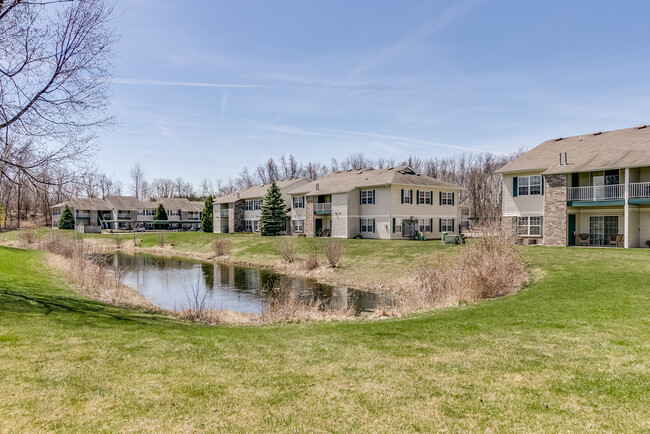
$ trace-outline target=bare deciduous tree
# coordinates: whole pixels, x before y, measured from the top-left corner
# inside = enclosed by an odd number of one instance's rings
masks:
[[[144,173],[140,164],[136,162],[133,167],[130,171],[130,177],[131,181],[130,188],[132,194],[138,199],[142,199],[142,190],[143,182],[145,182]]]
[[[106,113],[108,102],[108,82],[115,37],[111,23],[112,9],[101,0],[50,0],[46,1],[0,0],[0,176],[7,178],[19,175],[35,180],[42,167],[56,165],[70,167],[87,158],[92,152],[91,142],[99,128],[104,126],[112,120]]]

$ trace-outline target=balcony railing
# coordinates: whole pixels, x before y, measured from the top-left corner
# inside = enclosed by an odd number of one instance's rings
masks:
[[[314,212],[319,213],[327,213],[327,212],[331,213],[332,206],[331,202],[328,202],[324,203],[315,203],[314,206]]]
[[[614,185],[597,186],[577,187],[568,188],[568,201],[594,201],[611,200],[624,199],[625,184],[616,184]]]
[[[120,220],[130,220],[131,218],[131,214],[122,214],[118,213],[117,215],[117,219]]]
[[[629,184],[629,198],[650,198],[650,182],[644,182],[642,183],[633,183]]]
[[[90,219],[90,213],[76,213],[76,219]]]

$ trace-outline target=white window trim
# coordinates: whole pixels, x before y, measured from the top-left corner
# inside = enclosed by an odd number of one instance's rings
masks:
[[[431,191],[422,190],[418,192],[419,196],[418,200],[419,204],[430,205],[432,204],[433,192]]]
[[[538,196],[542,194],[542,175],[530,175],[528,176],[522,176],[518,177],[517,182],[517,196]],[[534,192],[531,192],[532,187],[539,187],[538,191]],[[521,184],[524,179],[525,181],[525,186]],[[533,185],[533,180],[537,181]],[[522,190],[523,187],[526,190]]]
[[[543,216],[521,216],[517,218],[517,236],[524,237],[542,237],[542,232]],[[539,219],[539,224],[532,224],[533,219]],[[539,228],[538,233],[533,233],[532,228]],[[521,230],[525,228],[524,232]]]
[[[441,192],[441,205],[446,206],[452,206],[453,204],[453,193],[451,192]]]
[[[373,190],[362,190],[361,193],[361,204],[363,205],[374,204],[375,202],[374,194]]]
[[[373,222],[374,218],[360,218],[361,222],[360,232],[363,233],[374,233],[373,228]]]
[[[404,189],[404,204],[411,204],[412,202],[411,194],[411,190],[409,189]]]
[[[293,220],[293,231],[296,232],[304,232],[304,224],[305,220],[303,219],[295,219],[297,220]]]
[[[305,197],[303,196],[295,196],[297,197],[293,197],[293,205],[294,209],[297,208],[304,208],[304,201]]]

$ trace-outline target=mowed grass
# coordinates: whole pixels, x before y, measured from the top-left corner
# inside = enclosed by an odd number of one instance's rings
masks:
[[[604,431],[648,431],[650,425],[650,252],[641,250],[537,248],[523,249],[530,262],[544,271],[545,277],[517,294],[508,297],[396,319],[294,324],[259,327],[210,327],[170,320],[161,316],[103,305],[78,295],[40,264],[44,253],[0,248],[0,416],[3,431],[24,431],[219,431],[380,432],[445,430]]]

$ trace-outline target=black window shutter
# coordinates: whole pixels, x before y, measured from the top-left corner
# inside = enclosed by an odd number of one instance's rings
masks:
[[[401,204],[404,204],[404,189],[401,189]]]
[[[442,232],[442,219],[439,219],[439,232]]]
[[[396,219],[394,218],[392,218],[392,233],[395,233],[396,225]]]
[[[419,190],[416,190],[416,204],[419,204],[420,203],[419,198]]]
[[[442,205],[442,192],[439,192],[439,205]]]
[[[372,222],[372,231],[373,233],[377,232],[375,230],[375,220],[373,217]]]
[[[433,232],[433,218],[430,218],[430,226],[429,224],[431,232]]]
[[[362,230],[362,219],[359,219],[359,231],[361,234]]]
[[[410,190],[410,204],[414,204],[413,194],[413,190]]]
[[[451,205],[453,206],[455,203],[455,193],[453,192],[450,194],[452,195],[451,200],[452,198],[451,203],[452,201]]]
[[[376,190],[372,190],[373,196],[373,198],[372,203],[375,204],[376,204]]]
[[[362,192],[360,189],[360,202],[358,203],[362,204]]]
[[[542,175],[541,178],[541,195],[544,195],[544,175]]]
[[[455,233],[455,219],[452,219],[452,233]]]
[[[518,177],[513,177],[513,197],[517,197],[518,195]]]

